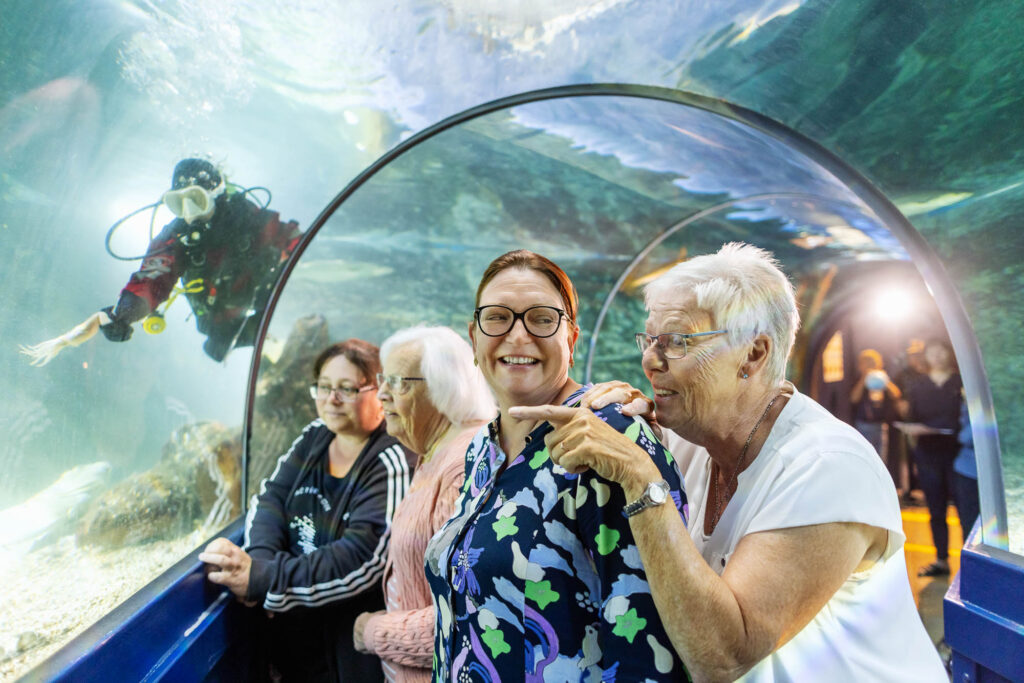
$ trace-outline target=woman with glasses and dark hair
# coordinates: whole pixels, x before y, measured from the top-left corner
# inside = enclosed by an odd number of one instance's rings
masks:
[[[351,634],[356,615],[384,608],[380,588],[387,555],[392,514],[408,489],[411,455],[386,431],[374,380],[381,369],[377,347],[362,340],[352,339],[329,346],[316,358],[311,390],[318,416],[279,459],[271,475],[263,481],[247,512],[243,549],[223,537],[212,541],[198,559],[214,566],[208,580],[225,586],[246,605],[260,605],[267,616],[259,619],[261,639],[254,651],[267,657],[269,667],[285,681],[382,681],[380,659],[354,650]]]
[[[658,421],[683,440],[668,441],[684,475],[693,513],[689,530],[669,506],[653,507],[629,518],[637,559],[645,567],[652,595],[676,651],[696,680],[806,681],[946,681],[947,675],[917,613],[908,580],[900,509],[893,481],[868,441],[785,380],[785,370],[799,321],[792,285],[769,252],[734,242],[675,266],[646,287],[647,329],[638,336],[644,370],[652,385]],[[546,438],[551,458],[569,472],[597,473],[623,487],[627,499],[644,498],[663,475],[642,452],[599,421],[590,410],[554,406],[512,409],[518,419],[551,420],[558,428]],[[649,403],[620,384],[596,390],[586,403],[592,408],[610,400]]]
[[[388,432],[409,450],[421,454],[408,493],[393,516],[389,556],[383,582],[386,611],[362,613],[356,620],[353,634],[356,649],[380,656],[387,681],[430,681],[434,641],[434,610],[424,571],[424,552],[429,539],[450,518],[465,475],[465,452],[476,431],[497,412],[493,398],[480,372],[474,365],[472,351],[468,343],[448,327],[417,326],[398,331],[381,344],[382,372],[377,375],[378,397],[382,403]]]
[[[568,377],[578,333],[576,291],[566,274],[550,260],[528,251],[513,251],[498,258],[486,269],[476,294],[476,311],[469,328],[475,359],[498,402],[499,415],[476,434],[466,455],[465,481],[453,516],[430,541],[426,553],[427,578],[437,607],[433,675],[435,680],[541,681],[682,680],[686,674],[660,623],[627,519],[651,505],[664,504],[681,520],[685,514],[683,487],[667,453],[643,420],[624,417],[616,404],[605,407],[594,418],[609,425],[612,433],[641,449],[640,455],[659,473],[659,485],[649,499],[626,499],[620,486],[595,473],[574,474],[552,463],[544,439],[553,427],[543,420],[520,420],[509,413],[514,405],[577,404],[584,388]]]

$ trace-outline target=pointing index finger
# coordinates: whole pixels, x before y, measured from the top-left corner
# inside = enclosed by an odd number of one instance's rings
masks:
[[[547,405],[539,406],[521,406],[513,407],[509,410],[509,414],[516,419],[525,420],[543,420],[559,426],[568,423],[579,409],[565,406]]]

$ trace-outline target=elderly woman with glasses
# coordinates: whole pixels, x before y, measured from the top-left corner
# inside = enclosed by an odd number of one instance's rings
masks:
[[[355,649],[376,654],[382,661],[386,680],[403,682],[430,681],[434,639],[434,610],[424,571],[424,553],[428,540],[450,518],[465,475],[465,456],[468,445],[481,426],[497,412],[494,401],[480,371],[474,366],[472,351],[468,343],[447,327],[418,326],[396,332],[381,345],[383,371],[377,375],[378,396],[383,406],[388,432],[408,449],[421,455],[408,493],[396,511],[392,523],[390,550],[383,583],[386,611],[360,614],[354,625]]]
[[[528,251],[514,251],[497,258],[486,270],[477,290],[475,318],[468,324],[475,358],[498,403],[499,415],[476,434],[467,453],[465,482],[453,516],[431,540],[426,553],[427,576],[437,609],[433,679],[447,681],[605,681],[682,680],[686,674],[659,620],[627,517],[658,501],[682,522],[684,498],[680,480],[667,454],[643,420],[622,416],[617,405],[609,405],[593,417],[612,433],[640,449],[639,455],[658,475],[659,485],[652,499],[626,498],[621,487],[594,472],[572,473],[552,462],[543,439],[553,426],[542,420],[516,418],[509,411],[514,405],[577,404],[584,389],[568,376],[578,335],[576,292],[566,273],[548,259]]]
[[[352,639],[353,622],[358,614],[383,608],[380,587],[385,565],[391,517],[408,488],[411,456],[385,429],[382,409],[373,380],[380,369],[378,347],[361,340],[352,339],[329,346],[314,361],[314,384],[310,389],[318,415],[280,458],[272,474],[263,482],[247,513],[243,549],[223,537],[212,541],[198,559],[214,566],[208,580],[223,585],[248,605],[262,605],[268,618],[259,619],[262,641],[256,648],[284,680],[319,681],[382,681],[380,659],[354,651]]]
[[[686,441],[669,442],[684,475],[693,513],[689,530],[668,506],[654,507],[630,518],[630,526],[659,612],[676,650],[695,680],[820,681],[943,681],[949,679],[916,611],[907,576],[900,510],[893,482],[871,445],[854,429],[838,420],[783,378],[798,322],[792,286],[768,252],[733,242],[716,253],[682,262],[646,287],[647,331],[638,335],[644,370],[652,385],[658,421]],[[569,472],[596,472],[622,486],[628,498],[644,497],[662,475],[639,450],[585,410],[553,406],[512,410],[519,419],[548,419],[559,425],[546,439],[552,458]],[[627,388],[615,385],[588,398],[590,407],[633,397]]]

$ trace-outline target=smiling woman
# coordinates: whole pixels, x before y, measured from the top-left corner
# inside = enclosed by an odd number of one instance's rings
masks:
[[[658,611],[676,651],[696,680],[796,681],[810,677],[822,680],[946,681],[945,671],[916,613],[903,554],[904,535],[894,485],[873,449],[854,429],[838,420],[783,378],[799,320],[792,285],[769,253],[749,245],[733,243],[678,265],[650,283],[644,292],[648,311],[645,340],[723,329],[723,334],[704,335],[683,354],[651,342],[644,347],[642,365],[654,392],[659,422],[684,440],[672,444],[695,509],[689,529],[671,510],[657,509],[630,517],[630,524]],[[548,439],[552,459],[568,470],[595,471],[621,485],[628,495],[637,496],[661,474],[635,446],[624,451],[615,444],[616,434],[585,411],[549,406],[515,410],[520,419],[553,419],[559,426]]]
[[[644,449],[644,457],[660,475],[659,497],[628,502],[620,486],[592,472],[574,474],[554,464],[545,445],[549,422],[516,419],[511,412],[515,405],[577,404],[583,388],[568,376],[578,335],[576,290],[563,270],[543,256],[521,250],[501,255],[487,268],[478,288],[475,317],[468,325],[475,358],[498,402],[499,414],[470,444],[461,496],[451,520],[433,537],[426,551],[427,576],[436,606],[434,680],[455,680],[486,670],[491,681],[542,680],[604,680],[608,674],[621,680],[680,680],[686,676],[656,613],[626,516],[672,500],[671,514],[685,516],[685,495],[671,459],[643,420],[624,417],[616,404],[596,413],[620,442]]]

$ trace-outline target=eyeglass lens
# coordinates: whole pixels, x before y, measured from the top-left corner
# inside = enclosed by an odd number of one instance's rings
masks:
[[[687,352],[687,345],[686,336],[682,334],[671,333],[667,333],[659,335],[649,335],[642,333],[637,333],[635,337],[637,345],[641,353],[645,353],[652,345],[657,345],[665,357],[675,359],[684,357]]]
[[[512,328],[517,320],[522,319],[528,333],[536,337],[542,338],[552,336],[559,328],[563,314],[559,309],[547,306],[533,306],[518,314],[508,307],[498,305],[481,306],[477,311],[477,318],[480,329],[486,336],[500,336],[508,333]]]
[[[325,384],[318,384],[310,387],[311,396],[316,399],[323,400],[327,399],[333,394],[337,394],[339,400],[346,402],[350,402],[355,400],[359,393],[373,387],[359,387],[343,385],[335,387]]]
[[[635,333],[635,340],[641,353],[645,353],[651,346],[657,344],[665,358],[678,359],[686,356],[688,349],[688,339],[727,333],[727,329],[720,329],[710,331],[685,334],[679,333],[665,333],[658,335],[648,335],[644,333]]]
[[[386,375],[382,373],[377,373],[376,377],[378,387],[389,387],[392,392],[396,394],[403,394],[411,388],[411,382],[418,381],[423,381],[423,378],[417,377],[405,377],[398,375]]]

